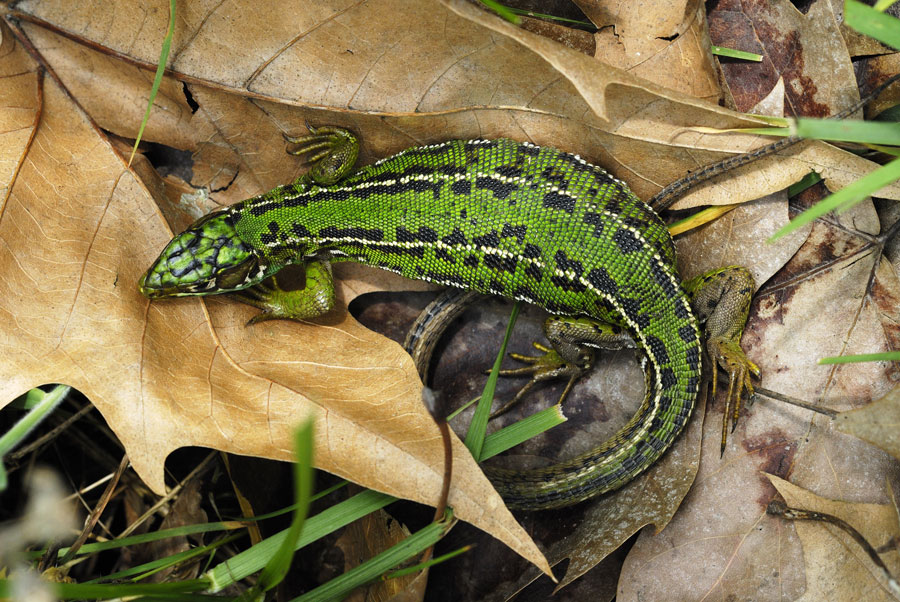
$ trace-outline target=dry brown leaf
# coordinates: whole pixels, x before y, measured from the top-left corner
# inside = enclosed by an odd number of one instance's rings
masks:
[[[887,46],[875,39],[859,32],[849,27],[844,23],[843,12],[844,4],[843,0],[830,0],[832,5],[832,9],[840,26],[840,31],[846,42],[850,56],[854,57],[890,54],[897,53],[895,49]]]
[[[410,534],[408,529],[381,508],[350,524],[335,544],[343,551],[345,572],[359,565],[407,538]],[[347,598],[348,602],[387,602],[388,600],[410,602],[423,600],[428,571],[426,570],[404,576],[378,581],[356,590]]]
[[[717,70],[711,53],[704,4],[697,0],[632,2],[627,0],[574,0],[597,28],[595,57],[601,61],[668,88],[717,104],[722,96],[717,76]]]
[[[791,2],[762,0],[747,1],[726,0],[717,3],[709,15],[710,36],[715,44],[763,55],[762,62],[742,61],[722,62],[722,68],[737,110],[747,111],[771,90],[779,79],[785,80],[787,114],[812,117],[826,117],[852,105],[859,100],[850,58],[829,0],[817,0],[811,3],[804,15]]]
[[[820,522],[797,520],[783,525],[784,531],[794,527],[802,544],[806,592],[796,600],[806,602],[826,600],[863,600],[875,602],[881,600],[898,600],[887,584],[883,574],[854,540],[838,527]],[[791,507],[825,513],[840,518],[852,526],[876,549],[900,535],[896,509],[892,504],[852,503],[824,498],[779,477],[767,474],[767,478]],[[900,574],[900,553],[895,549],[878,555],[894,576]],[[765,517],[769,521],[782,521],[777,517]]]
[[[789,221],[788,201],[786,191],[781,191],[740,206],[711,223],[677,238],[676,245],[679,272],[685,280],[727,265],[741,265],[749,269],[759,287],[787,263],[808,237],[811,226],[805,226],[772,243],[767,242],[769,237]]]
[[[863,87],[863,91],[868,91],[887,79],[894,74],[900,72],[900,51],[892,54],[868,58],[864,61],[860,77]],[[869,118],[876,118],[884,111],[895,106],[900,103],[900,91],[892,86],[883,92],[867,106],[865,114]]]
[[[861,408],[840,413],[835,418],[835,425],[837,430],[869,442],[894,456],[900,460],[900,388],[894,388],[882,398]]]
[[[687,131],[691,127],[729,128],[752,123],[730,111],[681,96],[593,61],[584,55],[514,27],[466,3],[449,0],[450,13],[439,4],[398,0],[379,0],[349,7],[335,1],[315,3],[315,10],[282,10],[275,29],[266,20],[276,2],[241,10],[242,36],[279,40],[259,47],[257,65],[247,64],[254,48],[228,39],[236,34],[227,27],[228,15],[189,14],[177,35],[170,66],[197,89],[229,89],[244,99],[232,126],[222,127],[223,138],[197,137],[197,141],[234,150],[240,159],[225,166],[239,177],[247,170],[260,179],[285,163],[283,158],[258,152],[281,153],[272,142],[283,131],[299,132],[304,118],[316,123],[337,122],[364,132],[363,162],[411,145],[449,138],[504,135],[565,148],[606,167],[629,183],[638,195],[647,199],[663,185],[704,164],[764,144],[760,137],[734,134],[712,135]],[[809,143],[717,182],[697,189],[682,205],[734,203],[780,189],[802,177],[813,167],[833,174],[839,187],[874,168],[871,164],[822,143]],[[65,30],[68,20],[84,24],[68,34],[105,48],[104,52],[126,53],[130,62],[152,66],[158,45],[141,35],[127,44],[108,35],[109,23],[100,24],[61,0],[19,5]],[[129,6],[124,0],[115,14],[147,13],[147,19],[161,19],[163,15]],[[284,105],[320,107],[329,111],[298,111]],[[205,19],[203,32],[191,36],[195,21]],[[103,123],[104,112],[86,109]],[[41,45],[52,56],[56,42]],[[889,188],[885,196],[900,196],[900,190]],[[367,32],[366,38],[353,37],[351,31]],[[205,51],[216,60],[197,60]],[[417,22],[417,28],[404,28],[404,22]],[[193,119],[221,122],[195,114]],[[409,63],[411,55],[419,61],[412,68]],[[141,32],[154,28],[148,21]]]

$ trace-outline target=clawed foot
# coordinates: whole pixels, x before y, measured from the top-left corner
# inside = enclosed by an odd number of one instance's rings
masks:
[[[723,419],[721,445],[721,454],[724,454],[727,438],[729,418],[731,420],[732,432],[736,426],[745,390],[749,400],[754,393],[751,376],[760,377],[760,370],[744,353],[738,343],[724,337],[714,337],[709,340],[707,344],[708,353],[712,361],[712,385],[711,394],[715,399],[718,373],[721,367],[729,377],[729,385]]]
[[[509,354],[511,358],[529,365],[520,368],[503,370],[499,371],[499,376],[516,376],[531,375],[531,380],[522,387],[513,398],[491,414],[491,418],[498,416],[513,407],[538,382],[567,377],[568,381],[566,386],[557,403],[561,404],[570,391],[576,381],[591,367],[593,360],[592,354],[585,354],[581,363],[576,364],[565,361],[556,350],[536,342],[532,344],[543,355],[529,356],[513,353]]]
[[[246,326],[273,319],[291,319],[292,317],[286,309],[283,298],[286,293],[278,285],[274,278],[270,278],[253,287],[234,293],[241,301],[262,310],[259,314],[255,315],[247,322]]]
[[[314,182],[320,185],[332,185],[344,177],[352,170],[358,155],[359,144],[354,135],[347,130],[334,126],[324,126],[316,128],[306,123],[310,135],[295,137],[284,135],[286,142],[299,146],[286,152],[295,155],[307,155],[307,162],[312,165],[310,175]]]
[[[290,277],[285,269],[277,275],[269,278],[252,287],[233,293],[240,301],[242,301],[263,311],[252,318],[247,325],[274,319],[282,319],[303,320],[319,316],[327,312],[333,307],[335,298],[330,266],[323,262],[311,262],[305,266],[305,286],[299,289],[285,290],[279,285],[278,278]]]

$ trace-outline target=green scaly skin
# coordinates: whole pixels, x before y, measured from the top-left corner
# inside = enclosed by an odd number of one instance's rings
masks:
[[[297,142],[307,146],[296,152],[317,152],[311,172],[292,183],[207,215],[174,239],[140,281],[140,290],[150,298],[242,291],[242,300],[265,309],[261,317],[309,318],[330,309],[333,297],[327,261],[356,261],[439,284],[527,301],[545,308],[563,328],[549,331],[554,348],[545,358],[535,358],[535,374],[551,364],[574,376],[584,371],[592,359],[588,347],[601,347],[590,337],[591,324],[606,323],[625,328],[647,357],[651,382],[642,408],[620,432],[603,446],[562,465],[531,472],[491,471],[491,479],[512,508],[548,508],[569,505],[623,485],[653,463],[672,443],[691,415],[700,384],[702,349],[699,324],[675,270],[673,242],[660,218],[619,180],[575,155],[506,139],[457,141],[412,148],[349,174],[359,146],[350,133],[336,128],[319,128]],[[731,374],[739,398],[755,369],[734,341],[733,308],[726,318],[729,339],[707,344],[717,362],[738,367]],[[284,292],[259,284],[288,264],[304,264],[313,282],[286,303]],[[750,296],[748,292],[733,304],[745,321]],[[738,339],[744,321],[736,326]]]

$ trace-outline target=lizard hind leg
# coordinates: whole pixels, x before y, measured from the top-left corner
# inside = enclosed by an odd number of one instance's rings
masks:
[[[634,340],[625,330],[616,325],[591,318],[583,317],[551,316],[544,323],[544,333],[552,345],[552,349],[535,342],[534,346],[543,355],[529,356],[511,353],[509,357],[529,365],[520,368],[500,371],[500,376],[532,376],[531,380],[524,385],[513,398],[493,413],[492,417],[502,414],[519,402],[530,389],[539,382],[567,377],[568,381],[557,403],[562,404],[577,380],[592,367],[595,357],[594,349],[611,351],[636,347]]]
[[[355,135],[348,130],[335,126],[322,126],[317,128],[307,124],[310,135],[295,137],[285,136],[286,142],[299,146],[286,152],[295,155],[307,155],[307,161],[311,166],[308,176],[316,184],[323,186],[329,186],[337,183],[351,172],[356,162],[359,151],[359,143]]]

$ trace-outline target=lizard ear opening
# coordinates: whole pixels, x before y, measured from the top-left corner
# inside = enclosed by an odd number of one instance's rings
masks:
[[[257,279],[260,272],[259,267],[259,261],[257,257],[251,254],[243,261],[238,264],[221,271],[216,277],[216,288],[223,291],[239,289]]]

